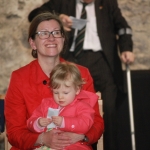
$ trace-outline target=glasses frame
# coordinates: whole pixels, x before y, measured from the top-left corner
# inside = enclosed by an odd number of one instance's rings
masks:
[[[50,31],[39,31],[34,34],[37,34],[38,35],[40,39],[48,39],[50,36],[51,34],[53,37],[54,38],[62,38],[63,37],[62,32],[61,30],[56,30],[49,32]],[[41,38],[40,35],[42,32],[45,33],[43,32],[49,33],[49,36],[46,38]],[[54,33],[58,31],[60,31],[61,35],[61,37],[55,37],[55,34]]]

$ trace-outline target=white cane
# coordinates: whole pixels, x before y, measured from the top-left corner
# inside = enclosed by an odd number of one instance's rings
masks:
[[[126,64],[126,68],[127,78],[127,82],[128,96],[129,110],[130,119],[130,123],[131,137],[132,146],[132,150],[136,150],[135,136],[134,123],[133,107],[132,99],[132,95],[131,82],[131,78],[130,69],[128,64]]]

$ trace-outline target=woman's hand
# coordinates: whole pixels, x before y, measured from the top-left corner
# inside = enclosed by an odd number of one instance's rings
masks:
[[[45,146],[55,149],[60,150],[67,146],[69,146],[71,144],[75,143],[84,139],[84,135],[80,134],[73,133],[69,132],[65,132],[55,129],[53,129],[49,131],[44,133],[43,136],[41,133],[39,136],[37,140],[36,145],[37,143],[41,144],[41,141]]]
[[[82,141],[84,139],[85,135],[81,134],[74,133],[70,132],[62,132],[61,135],[64,135],[70,138],[70,144],[77,143],[75,142]]]
[[[70,145],[71,143],[71,137],[70,137],[66,134],[62,134],[65,132],[55,129],[53,129],[48,132],[46,132],[44,133],[42,139],[43,137],[42,141],[45,146],[55,149],[60,150],[58,149],[63,149],[65,147]]]

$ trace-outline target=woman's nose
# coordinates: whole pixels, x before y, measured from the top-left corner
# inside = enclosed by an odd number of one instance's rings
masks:
[[[52,35],[54,34],[50,34],[48,38],[48,40],[54,40],[56,38]]]

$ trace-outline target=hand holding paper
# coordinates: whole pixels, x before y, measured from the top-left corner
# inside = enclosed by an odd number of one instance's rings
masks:
[[[81,29],[85,26],[88,21],[89,20],[83,19],[78,19],[74,17],[70,16],[70,18],[72,21],[72,28],[80,30]]]
[[[47,118],[51,118],[53,116],[58,116],[59,113],[59,109],[48,108],[50,109],[48,109]],[[48,128],[55,128],[56,126],[53,122],[46,127]]]

